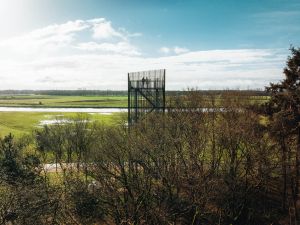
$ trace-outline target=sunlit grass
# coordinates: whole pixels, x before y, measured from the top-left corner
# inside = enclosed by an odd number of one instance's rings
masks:
[[[75,117],[79,115],[78,113],[55,112],[0,112],[0,136],[2,137],[10,133],[17,137],[26,134],[31,134],[33,131],[42,127],[40,124],[42,120],[53,120],[65,118],[70,118]],[[113,124],[117,124],[121,122],[124,116],[124,113],[101,114],[99,113],[79,113],[82,115],[87,117],[92,122],[97,122],[110,125]]]

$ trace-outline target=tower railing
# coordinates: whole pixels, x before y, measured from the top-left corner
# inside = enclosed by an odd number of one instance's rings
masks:
[[[155,70],[136,72],[128,73],[128,124],[130,125],[137,122],[148,114],[154,111],[157,112],[165,112],[165,78],[166,72],[165,68],[160,70]]]

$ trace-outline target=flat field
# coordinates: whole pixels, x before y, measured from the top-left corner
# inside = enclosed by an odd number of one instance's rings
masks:
[[[87,95],[83,96],[63,95],[56,95],[20,94],[18,95],[0,95],[0,107],[25,107],[48,108],[127,108],[127,95]],[[0,135],[2,137],[10,132],[17,136],[30,133],[35,129],[42,126],[45,121],[55,120],[56,118],[69,117],[75,116],[78,113],[60,112],[0,112]],[[89,116],[91,121],[97,121],[109,124],[117,123],[124,119],[126,113],[114,113],[110,114],[92,113],[82,113]],[[268,96],[259,96],[251,95],[245,98],[252,103],[263,103],[268,101]],[[211,100],[209,96],[204,95],[204,108],[205,106],[205,100],[208,105]],[[221,100],[220,96],[216,95],[216,106],[220,104]],[[167,96],[167,105],[172,105]],[[245,96],[240,99],[243,100]]]
[[[81,107],[79,108],[88,107],[98,108],[107,107],[127,107],[127,96],[71,96],[49,95],[36,95],[0,95],[0,106],[15,107]]]
[[[64,118],[77,117],[78,113],[71,113],[59,112],[55,113],[51,112],[0,112],[0,136],[2,137],[11,132],[14,136],[20,136],[24,134],[30,134],[36,129],[41,128],[45,124],[50,124],[60,120]],[[124,116],[124,113],[113,113],[109,114],[91,113],[79,113],[85,116],[91,121],[96,121],[105,124],[116,124],[121,122]]]
[[[127,107],[127,96],[122,95],[118,96],[99,96],[95,95],[89,96],[73,96],[51,95],[43,95],[30,94],[26,95],[0,95],[0,107],[26,107],[49,108],[105,108],[109,107],[112,108]],[[44,124],[50,121],[50,123],[55,121],[56,119],[60,119],[64,117],[74,117],[78,113],[62,112],[0,112],[0,136],[4,136],[11,132],[14,136],[20,136],[23,134],[29,134],[40,127]],[[122,113],[100,114],[102,113],[81,113],[88,117],[92,121],[96,121],[108,124],[117,123],[121,121]]]

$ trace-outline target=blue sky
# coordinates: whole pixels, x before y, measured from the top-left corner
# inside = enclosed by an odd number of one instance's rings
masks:
[[[282,78],[281,72],[285,62],[290,44],[300,47],[300,2],[295,0],[250,0],[246,1],[230,0],[212,0],[208,1],[192,0],[80,0],[0,0],[0,28],[0,75],[3,81],[0,89],[76,89],[80,88],[93,89],[126,89],[125,75],[128,71],[167,68],[168,89],[183,89],[196,86],[200,89],[249,88],[262,88],[270,82],[276,81]]]

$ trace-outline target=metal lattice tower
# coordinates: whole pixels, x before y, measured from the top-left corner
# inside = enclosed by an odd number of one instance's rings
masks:
[[[161,70],[157,70],[136,72],[128,73],[128,124],[130,125],[144,118],[148,113],[155,112],[165,112],[165,79],[166,69]]]

